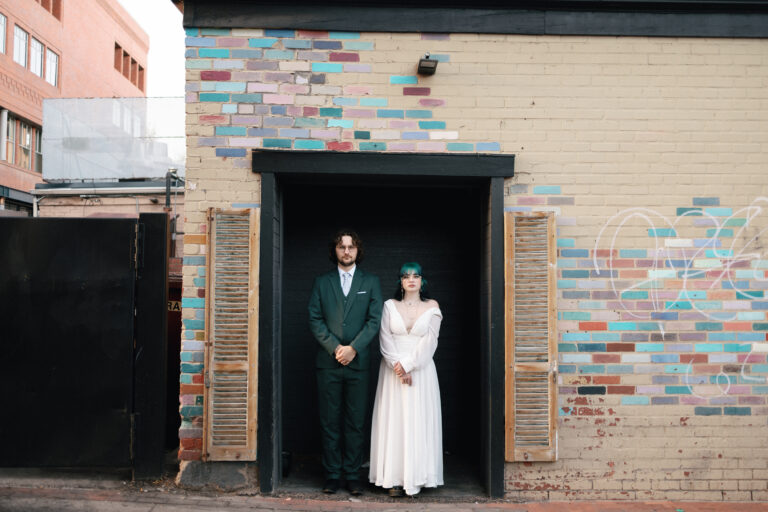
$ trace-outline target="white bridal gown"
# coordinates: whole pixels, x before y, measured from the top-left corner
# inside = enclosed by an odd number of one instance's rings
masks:
[[[379,340],[382,356],[373,412],[369,481],[385,488],[401,485],[408,495],[418,494],[422,487],[435,487],[443,484],[442,436],[440,393],[436,369],[432,358],[437,346],[442,315],[438,307],[431,307],[417,319],[409,333],[392,299],[384,303]],[[398,361],[412,377],[412,385],[402,384],[393,368]]]

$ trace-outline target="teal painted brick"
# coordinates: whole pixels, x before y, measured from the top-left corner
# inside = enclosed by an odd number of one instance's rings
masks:
[[[650,397],[646,396],[621,396],[621,405],[650,405]]]
[[[365,106],[384,107],[388,105],[388,100],[385,98],[360,98],[360,106]]]
[[[578,305],[580,309],[605,309],[607,304],[603,301],[579,301]]]
[[[319,110],[319,115],[326,117],[342,117],[343,108],[336,108],[324,107],[326,108],[321,107]]]
[[[554,195],[561,194],[561,186],[557,186],[551,185],[549,186],[543,185],[539,186],[533,186],[533,194],[541,194]]]
[[[224,103],[230,101],[230,95],[222,93],[200,93],[199,98],[201,102],[220,102]]]
[[[442,121],[419,121],[418,123],[420,129],[446,129],[446,122]]]
[[[722,331],[723,327],[723,324],[719,322],[695,322],[695,329],[698,331]]]
[[[354,137],[355,139],[364,140],[368,140],[371,138],[370,135],[370,131],[357,130],[355,131],[354,132]]]
[[[378,109],[377,112],[377,117],[382,118],[395,118],[402,119],[404,116],[404,110],[400,109]]]
[[[589,278],[589,270],[569,270],[565,269],[561,271],[561,277],[565,279],[584,279]]]
[[[664,352],[664,343],[635,343],[635,352]]]
[[[256,48],[271,48],[277,42],[277,38],[249,38],[249,47]]]
[[[610,365],[606,365],[606,373],[610,375],[623,374],[630,374],[634,373],[634,368],[630,365],[624,365],[612,364]]]
[[[720,206],[720,201],[718,197],[693,197],[693,206]]]
[[[746,290],[737,290],[736,294],[738,298],[764,298],[764,291]]]
[[[619,253],[621,258],[645,258],[647,253],[646,249],[621,249]]]
[[[418,80],[416,76],[390,76],[390,84],[417,84]]]
[[[723,352],[724,348],[723,344],[715,343],[698,343],[694,345],[694,352],[702,352],[706,353],[713,352]]]
[[[573,259],[558,259],[557,262],[557,267],[560,268],[574,268],[578,267],[578,263],[577,260]]]
[[[730,415],[747,416],[751,415],[751,407],[731,407],[727,406],[723,408],[724,415]]]
[[[204,368],[204,364],[194,363],[182,363],[180,366],[180,372],[190,374],[197,374],[202,372]]]
[[[406,118],[432,118],[433,114],[431,110],[406,110]]]
[[[185,35],[188,36],[193,37],[199,35],[199,29],[197,28],[186,28],[185,31]]]
[[[345,41],[343,44],[344,48],[348,50],[374,50],[374,42],[352,41]]]
[[[677,207],[676,212],[677,216],[681,216],[685,215],[690,216],[702,216],[702,208],[681,207]]]
[[[215,39],[207,37],[186,37],[185,42],[186,46],[195,47],[211,47],[215,46]]]
[[[361,142],[359,145],[359,149],[362,151],[382,151],[386,150],[386,143],[378,142]]]
[[[708,249],[704,252],[707,258],[728,258],[733,257],[733,250],[719,249]]]
[[[724,346],[724,352],[735,352],[748,353],[752,350],[752,346],[753,345],[749,344],[726,343]]]
[[[572,333],[563,333],[562,336],[563,341],[572,341],[576,342],[583,341],[590,341],[590,335],[587,333],[576,332]]]
[[[296,140],[294,144],[294,149],[325,149],[325,142],[318,140]]]
[[[560,289],[570,289],[577,288],[577,281],[569,280],[564,280],[560,279],[562,280],[557,280],[557,287]]]
[[[181,374],[180,377],[179,382],[182,384],[191,384],[193,383],[192,376],[193,375],[185,374]]]
[[[206,265],[205,256],[183,256],[183,264],[187,266],[191,266]]]
[[[311,40],[291,39],[287,39],[283,41],[283,47],[287,49],[307,49],[311,48]]]
[[[578,369],[579,373],[584,374],[605,374],[605,365],[581,365]]]
[[[265,50],[264,55],[265,59],[284,60],[293,60],[295,56],[295,52],[291,50]]]
[[[430,54],[430,60],[435,60],[439,62],[450,62],[450,55],[446,54]]]
[[[354,124],[353,120],[333,119],[328,119],[328,127],[333,127],[352,128]]]
[[[183,323],[186,330],[202,330],[205,328],[204,324],[204,320],[190,319],[182,319]]]
[[[766,315],[762,312],[737,312],[737,320],[747,321],[754,320],[764,320]]]
[[[706,235],[708,238],[719,237],[733,237],[733,229],[725,229],[711,228],[706,230]]]
[[[741,227],[745,225],[746,225],[746,219],[744,218],[728,218],[723,224],[724,227]]]
[[[329,39],[360,39],[360,32],[352,32],[330,31],[329,34]]]
[[[564,320],[586,320],[584,321],[590,320],[592,314],[588,312],[572,311],[566,311],[562,313]]]
[[[637,330],[642,331],[656,331],[660,330],[660,326],[659,322],[641,322],[637,323]]]
[[[268,148],[268,147],[281,148],[290,148],[292,140],[288,139],[284,139],[264,138],[263,141],[263,147]]]
[[[768,394],[768,386],[753,386],[752,389],[752,393],[755,394]]]
[[[677,271],[673,269],[659,269],[655,270],[648,270],[648,277],[653,278],[676,278],[677,274]]]
[[[212,69],[212,60],[187,59],[185,62],[185,67],[188,69]]]
[[[198,273],[197,271],[198,276],[203,277],[207,276],[206,275],[206,271],[205,267],[202,267],[198,268]]]
[[[229,135],[238,136],[242,135],[243,136],[247,134],[247,130],[246,127],[234,126],[216,126],[215,131],[215,135]]]
[[[232,94],[232,102],[239,103],[262,103],[262,93],[249,93],[247,94]]]
[[[185,339],[190,340],[194,340],[195,336],[195,332],[193,331],[185,331],[184,333]]]
[[[639,300],[648,299],[649,295],[647,291],[625,291],[621,293],[621,299],[632,300]]]
[[[571,248],[575,247],[575,239],[558,238],[557,241],[557,247],[560,247]]]
[[[205,298],[197,298],[183,297],[181,301],[182,308],[205,308]]]
[[[592,341],[613,342],[617,342],[621,340],[621,336],[620,333],[599,332],[593,331],[591,334]]]
[[[706,299],[706,291],[681,291],[678,296],[679,299],[687,299],[691,300]]]
[[[199,57],[204,58],[229,58],[230,54],[229,49],[209,48],[200,48],[198,52]]]
[[[665,386],[665,394],[680,394],[689,395],[692,393],[690,388],[687,386]]]
[[[205,278],[201,278],[197,277],[199,278],[193,278],[193,285],[199,287],[205,287],[206,283],[206,279]]]
[[[634,322],[608,322],[608,331],[632,331],[637,330],[637,324]]]
[[[768,323],[761,322],[759,323],[753,323],[752,325],[753,331],[768,331]]]
[[[266,29],[263,34],[268,37],[287,38],[292,39],[296,35],[294,30],[274,29]]]
[[[676,231],[671,228],[648,228],[648,236],[655,237],[676,237],[677,235]]]
[[[694,410],[695,415],[703,416],[707,416],[722,415],[722,408],[718,407],[697,406]]]
[[[705,211],[708,215],[713,216],[719,216],[730,217],[733,213],[731,208],[723,208],[717,207],[719,208],[706,208]]]
[[[722,310],[722,301],[697,301],[696,304],[696,308],[700,310]]]
[[[312,63],[311,67],[313,72],[336,73],[341,73],[343,70],[343,64],[339,63],[321,62]]]
[[[222,107],[221,112],[227,114],[237,113],[237,105],[231,104],[223,104]]]
[[[447,151],[470,152],[474,150],[474,145],[471,143],[447,143],[446,147]]]
[[[558,351],[561,352],[577,352],[577,345],[572,343],[559,343],[558,346]]]
[[[225,91],[234,92],[245,92],[246,88],[246,83],[242,82],[216,82],[213,83],[215,90],[221,92]]]
[[[665,373],[676,374],[686,374],[691,373],[692,369],[691,365],[685,364],[680,364],[676,365],[665,365],[664,369]]]
[[[333,119],[329,120],[314,118],[296,118],[294,122],[294,126],[298,128],[314,127],[315,128],[324,128],[326,125],[326,121],[328,122],[327,126],[330,127],[337,126],[352,127],[352,120],[348,121],[349,126],[344,125],[340,124],[331,124],[331,121],[341,121]]]
[[[204,358],[204,352],[200,351],[196,352],[187,352],[189,351],[180,353],[180,362],[203,362]]]
[[[753,374],[754,373],[768,373],[768,364],[753,364],[751,368]]]
[[[182,406],[180,409],[180,416],[186,420],[190,420],[195,417],[203,416],[203,407],[197,406]]]

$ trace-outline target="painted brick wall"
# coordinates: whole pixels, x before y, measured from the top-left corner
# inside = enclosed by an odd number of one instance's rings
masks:
[[[590,499],[594,498],[768,500],[768,424],[768,386],[766,213],[768,184],[768,40],[345,33],[247,29],[218,30],[188,29],[187,49],[188,157],[187,225],[183,317],[181,459],[200,458],[204,285],[205,207],[259,204],[259,177],[250,172],[249,149],[515,153],[515,177],[506,181],[505,208],[514,211],[553,211],[557,212],[560,417],[559,461],[552,463],[506,464],[506,495],[513,499]],[[433,77],[416,77],[416,61],[427,50],[441,62]]]

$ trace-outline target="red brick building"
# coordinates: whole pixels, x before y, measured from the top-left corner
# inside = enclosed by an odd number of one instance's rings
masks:
[[[115,0],[0,0],[0,215],[31,215],[33,196],[29,193],[42,179],[42,138],[43,99],[63,97],[133,97],[146,95],[148,36]]]

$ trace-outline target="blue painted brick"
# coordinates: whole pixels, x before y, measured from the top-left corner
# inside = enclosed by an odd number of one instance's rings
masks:
[[[737,334],[737,341],[765,341],[766,339],[764,333],[755,333],[741,332]]]
[[[636,343],[635,348],[636,352],[664,352],[664,343]]]
[[[360,39],[360,32],[350,32],[332,31],[328,33],[330,39]]]
[[[207,37],[185,37],[185,45],[195,47],[215,47],[215,39]]]
[[[592,341],[599,342],[617,342],[621,341],[621,337],[620,333],[599,332],[593,331],[591,334]]]
[[[662,320],[666,321],[671,320],[678,320],[678,313],[674,312],[651,312],[651,319],[656,320]]]
[[[291,38],[295,37],[295,30],[273,29],[268,29],[264,31],[264,35],[269,37],[286,38]]]
[[[270,138],[264,138],[263,141],[263,147],[268,148],[268,147],[281,148],[290,148],[292,140],[288,139]]]
[[[679,363],[679,354],[652,354],[651,357],[651,362],[658,363]],[[669,373],[671,372],[666,372]]]
[[[577,369],[578,368],[574,365],[559,365],[558,367],[559,373],[563,374],[564,373],[568,374],[572,374],[576,373]]]
[[[589,270],[562,270],[562,277],[568,279],[572,279],[589,278],[590,274]]]
[[[264,59],[283,60],[294,60],[295,52],[291,50],[277,50],[271,49],[264,52]]]
[[[612,364],[610,365],[606,365],[606,373],[610,375],[615,374],[631,374],[635,371],[632,365],[626,365]]]
[[[691,389],[687,386],[665,386],[665,394],[681,394],[688,395],[692,394]]]
[[[297,140],[294,144],[294,149],[325,149],[325,142],[318,140]]]
[[[606,352],[606,347],[605,343],[580,343],[577,345],[580,352]]]
[[[649,405],[650,401],[650,397],[646,396],[621,396],[621,405]]]
[[[254,48],[271,48],[277,42],[277,38],[249,38],[249,47]]]
[[[311,48],[311,40],[292,39],[288,39],[283,41],[283,47],[287,49],[307,49]]]
[[[418,80],[416,76],[390,76],[390,84],[417,84]]]
[[[496,152],[500,151],[500,142],[479,142],[475,145],[478,152],[484,151],[488,152],[492,151]]]
[[[679,383],[679,377],[675,375],[652,375],[652,384],[675,384]]]
[[[377,117],[382,118],[396,118],[400,119],[404,118],[404,110],[400,109],[378,109],[377,112]]]
[[[651,398],[652,405],[674,405],[679,403],[678,397],[674,396],[656,396]]]
[[[317,40],[313,42],[313,47],[316,49],[326,49],[330,50],[337,49],[342,49],[342,42],[338,41],[329,41]]]
[[[258,59],[262,58],[263,54],[262,50],[248,49],[230,49],[232,58],[239,59]]]
[[[751,309],[756,310],[768,310],[768,301],[755,301],[751,302]]]
[[[730,415],[747,416],[751,415],[751,407],[727,407],[727,406],[723,408],[724,415]]]
[[[183,264],[186,266],[192,266],[205,265],[206,261],[205,256],[183,256]]]
[[[197,298],[183,297],[181,303],[182,308],[205,308],[205,298]]]
[[[694,408],[695,415],[700,416],[705,416],[722,415],[722,408],[718,407],[698,406]]]
[[[561,257],[568,258],[585,258],[589,257],[589,250],[585,249],[561,249],[560,252]]]
[[[209,48],[200,48],[198,52],[200,58],[229,58],[230,54],[229,49]]]
[[[429,110],[406,110],[406,118],[432,118],[433,113]]]
[[[720,206],[720,201],[718,197],[693,197],[693,206]]]
[[[247,132],[246,127],[236,126],[215,126],[215,135],[223,135],[244,136]]]
[[[587,299],[590,297],[590,293],[588,291],[574,290],[566,290],[562,292],[562,294],[564,299]]]
[[[589,333],[582,333],[579,332],[575,333],[563,333],[562,336],[563,341],[569,341],[578,342],[580,341],[585,342],[590,341],[590,337]]]
[[[246,148],[216,148],[216,156],[221,157],[245,157],[247,152]]]

